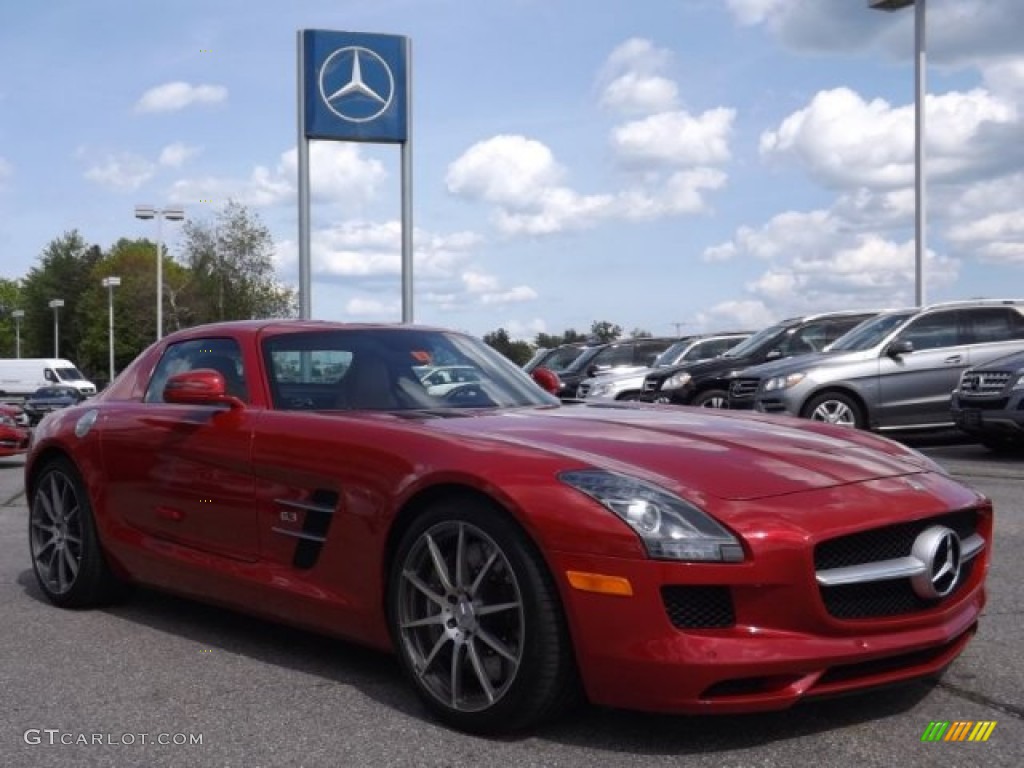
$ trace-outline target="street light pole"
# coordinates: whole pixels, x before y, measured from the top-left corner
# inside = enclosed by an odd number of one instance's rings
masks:
[[[158,341],[163,335],[163,305],[162,230],[162,223],[163,219],[178,221],[185,219],[184,210],[180,207],[167,207],[159,209],[149,205],[135,205],[135,217],[141,219],[156,219],[157,224],[156,245],[157,256],[156,273],[156,337]]]
[[[54,299],[49,302],[49,306],[54,312],[54,357],[59,359],[59,309],[64,306],[64,300],[60,299]]]
[[[117,276],[110,276],[102,279],[101,284],[108,289],[109,300],[108,305],[109,312],[108,325],[109,351],[109,382],[113,382],[115,375],[115,354],[114,331],[114,318],[113,289],[121,284],[121,278]]]
[[[926,299],[924,261],[926,253],[926,185],[924,140],[925,136],[926,62],[926,0],[868,0],[869,7],[877,10],[896,11],[911,5],[915,6],[915,155],[915,300],[917,307],[923,306]]]
[[[25,314],[24,310],[19,309],[11,311],[11,315],[15,322],[16,336],[16,358],[20,359],[21,348],[20,339],[20,327],[21,321]]]

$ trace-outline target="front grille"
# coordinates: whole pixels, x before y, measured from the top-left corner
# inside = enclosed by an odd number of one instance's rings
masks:
[[[963,564],[957,586],[946,598],[934,600],[923,599],[915,593],[908,579],[828,587],[821,590],[826,609],[831,616],[841,619],[854,619],[896,616],[924,611],[934,607],[955,594],[970,578],[975,559]]]
[[[761,380],[757,378],[737,378],[731,383],[730,392],[730,399],[746,399],[754,397]]]
[[[662,597],[666,612],[673,626],[680,629],[707,629],[732,627],[735,623],[735,616],[729,588],[717,586],[691,586],[673,585],[661,587]]]
[[[964,374],[961,381],[960,390],[961,397],[983,397],[1001,393],[1009,382],[1012,376],[1010,371],[969,371]]]
[[[923,520],[883,527],[822,542],[815,549],[815,568],[819,571],[894,559],[909,556],[917,536],[926,529],[938,525],[950,528],[963,540],[974,534],[977,528],[977,513],[973,510],[963,510]],[[914,592],[909,580],[904,578],[884,581],[834,586],[821,586],[820,591],[824,605],[831,616],[842,619],[856,619],[902,615],[927,610],[943,600],[925,600]],[[950,595],[942,599],[949,599],[968,581],[975,561],[963,564],[958,585]]]
[[[579,385],[577,389],[577,397],[582,398],[586,398],[592,386],[588,383],[584,382]]]

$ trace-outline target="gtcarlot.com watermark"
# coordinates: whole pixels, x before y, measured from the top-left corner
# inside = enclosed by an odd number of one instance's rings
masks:
[[[203,734],[189,733],[95,733],[64,731],[57,729],[42,729],[32,728],[24,731],[23,740],[27,745],[74,746],[124,746],[147,745],[182,746],[197,746],[203,744]]]

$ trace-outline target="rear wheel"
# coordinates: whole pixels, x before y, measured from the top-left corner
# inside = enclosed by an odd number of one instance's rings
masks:
[[[808,402],[801,413],[803,417],[816,421],[861,429],[866,428],[866,421],[861,406],[852,398],[847,395],[838,392],[821,394]]]
[[[641,392],[637,391],[627,391],[616,398],[617,400],[622,401],[641,401]]]
[[[693,401],[694,406],[709,408],[728,409],[728,395],[727,391],[718,389],[712,389],[706,390],[698,394]]]
[[[122,596],[127,587],[110,569],[102,552],[96,530],[91,505],[83,483],[75,467],[66,458],[51,461],[39,476],[29,515],[29,541],[33,568],[41,589],[49,600],[60,607],[83,608],[107,603]]]
[[[391,568],[388,607],[391,630],[404,670],[428,708],[443,721],[457,728],[473,732],[492,733],[518,730],[555,716],[576,699],[576,676],[570,641],[554,583],[537,551],[516,524],[485,502],[468,496],[439,501],[419,516],[401,540]]]

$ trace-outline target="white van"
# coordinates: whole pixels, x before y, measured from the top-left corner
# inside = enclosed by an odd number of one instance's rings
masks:
[[[49,358],[0,359],[0,397],[25,397],[31,394],[38,388],[55,384],[62,384],[74,387],[87,397],[97,394],[95,383],[87,380],[74,364],[65,359]]]

